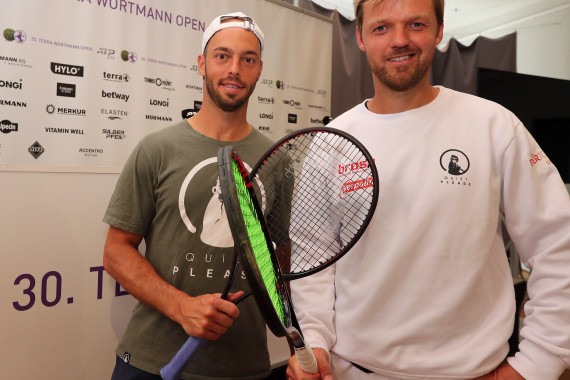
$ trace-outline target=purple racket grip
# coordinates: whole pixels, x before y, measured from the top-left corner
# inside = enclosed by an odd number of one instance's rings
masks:
[[[167,380],[179,380],[181,374],[191,361],[200,348],[207,340],[204,338],[199,338],[190,336],[184,344],[168,364],[162,368],[160,372],[162,379]]]

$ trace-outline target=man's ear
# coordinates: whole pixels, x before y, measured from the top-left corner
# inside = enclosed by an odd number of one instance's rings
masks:
[[[204,54],[200,54],[198,57],[197,61],[198,63],[198,68],[199,72],[202,77],[205,77],[206,70],[205,67],[206,62],[206,58]]]
[[[364,52],[366,52],[365,44],[364,43],[360,29],[359,29],[357,25],[356,30],[356,34],[357,44],[360,50]]]
[[[262,72],[263,66],[263,61],[260,61],[260,66],[257,78],[257,82],[259,80]]]
[[[439,27],[438,32],[436,36],[436,46],[440,44],[443,38],[443,36],[444,24],[442,23],[443,24]]]

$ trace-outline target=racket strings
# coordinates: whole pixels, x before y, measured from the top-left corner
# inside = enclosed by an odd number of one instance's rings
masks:
[[[245,224],[247,232],[259,271],[272,304],[282,323],[286,324],[285,310],[282,298],[278,288],[278,282],[268,245],[257,214],[241,174],[235,162],[232,164],[238,198],[242,214]]]
[[[302,135],[287,144],[287,150],[280,149],[269,157],[256,175],[262,177],[282,177],[283,181],[294,180],[293,199],[274,199],[277,203],[282,201],[293,206],[293,219],[288,215],[266,213],[270,226],[270,232],[275,241],[287,241],[290,237],[293,241],[292,254],[282,259],[289,261],[291,273],[310,270],[335,257],[356,237],[369,214],[373,198],[371,189],[365,190],[372,183],[372,176],[367,167],[365,157],[360,149],[349,140],[340,135],[318,132]],[[273,209],[281,210],[286,208],[273,204]],[[258,199],[267,199],[259,194]],[[266,203],[265,208],[271,206]]]

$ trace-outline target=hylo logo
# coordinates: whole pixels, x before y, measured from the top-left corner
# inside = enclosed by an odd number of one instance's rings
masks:
[[[54,74],[74,76],[81,77],[83,77],[84,73],[84,69],[83,66],[78,66],[70,65],[59,63],[51,62],[51,70]]]

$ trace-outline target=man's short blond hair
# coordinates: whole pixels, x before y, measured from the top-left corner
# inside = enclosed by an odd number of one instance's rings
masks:
[[[369,3],[376,5],[384,2],[384,0],[353,0],[355,13],[357,24],[358,29],[362,31],[363,13],[363,8],[364,4]],[[438,25],[438,29],[443,24],[444,16],[444,11],[445,3],[444,5],[445,0],[433,0],[434,8]]]

